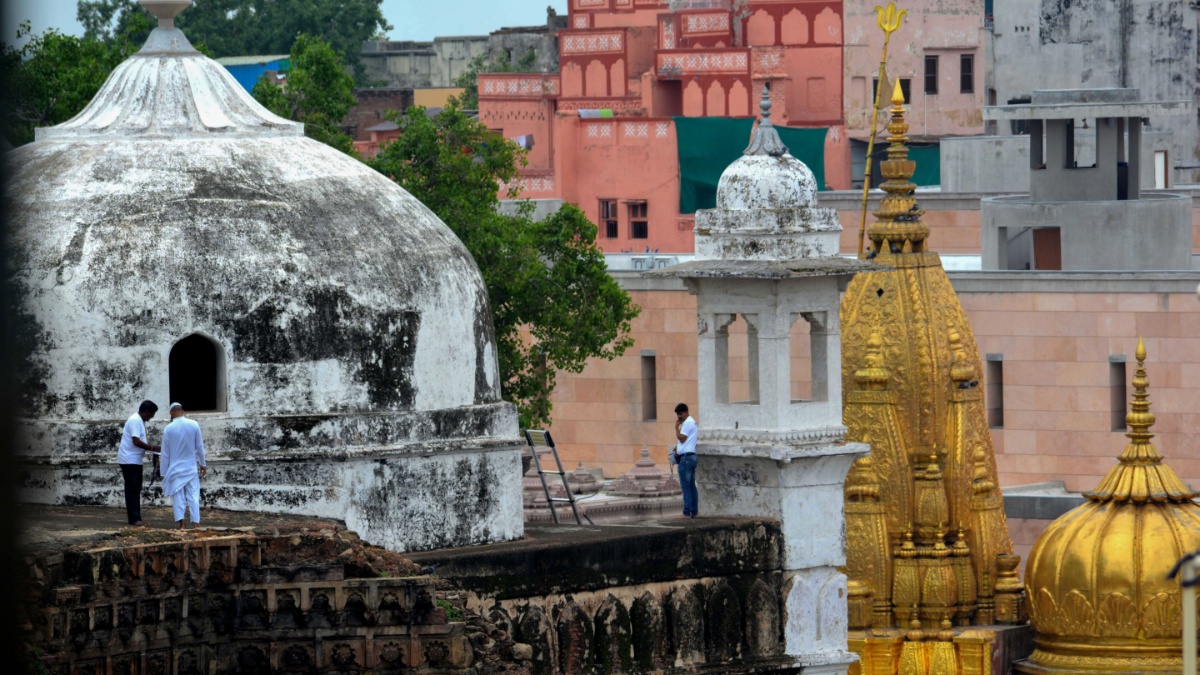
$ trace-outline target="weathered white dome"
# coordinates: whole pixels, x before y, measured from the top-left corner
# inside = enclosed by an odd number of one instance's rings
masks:
[[[486,542],[521,536],[517,411],[501,400],[493,325],[483,278],[465,247],[436,215],[394,183],[357,160],[304,136],[302,126],[265,111],[219,64],[197,53],[163,13],[145,48],[117,68],[88,108],[63,125],[38,131],[36,142],[8,152],[9,266],[22,336],[26,499],[44,502],[121,503],[110,473],[122,422],[148,397],[161,407],[177,399],[201,422],[212,461],[224,464],[205,481],[206,500],[229,509],[280,511],[339,518],[371,540],[401,550]],[[178,11],[191,0],[143,0]]]
[[[778,156],[767,154],[746,154],[735,161],[723,172],[718,184],[716,208],[729,210],[774,209],[791,209],[815,207],[817,187],[814,174],[804,163],[787,153]]]
[[[39,132],[37,142],[9,152],[14,270],[26,327],[39,341],[27,356],[37,375],[28,390],[33,417],[111,419],[151,393],[166,401],[168,352],[175,342],[192,333],[205,334],[224,348],[228,370],[226,411],[233,414],[439,409],[500,400],[493,332],[485,289],[473,259],[449,229],[411,195],[359,161],[303,136],[303,126],[274,116],[254,101],[221,66],[199,54],[141,52],[118,67],[94,101],[72,121]]]

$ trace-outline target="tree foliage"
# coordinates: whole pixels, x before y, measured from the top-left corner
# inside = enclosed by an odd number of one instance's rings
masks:
[[[462,73],[454,79],[454,86],[463,88],[464,92],[457,98],[459,106],[463,109],[472,110],[477,110],[479,106],[478,93],[478,75],[482,73],[534,72],[538,53],[530,47],[514,64],[507,51],[493,59],[489,53],[481,54],[473,59]]]
[[[631,322],[640,310],[607,272],[604,257],[596,243],[597,229],[577,207],[569,205],[541,221],[533,221],[524,207],[517,215],[499,212],[499,185],[514,183],[525,154],[513,143],[493,134],[483,125],[467,117],[454,101],[440,113],[431,119],[420,106],[391,117],[403,131],[398,139],[385,145],[368,164],[401,185],[430,208],[454,231],[477,261],[488,291],[496,330],[502,386],[505,398],[518,404],[522,426],[545,425],[549,420],[556,371],[580,372],[590,357],[614,359],[632,345]]]
[[[361,76],[360,59],[362,44],[391,29],[380,9],[382,0],[203,0],[178,16],[175,23],[194,44],[203,43],[217,57],[290,53],[294,40],[301,34],[312,35],[331,45]],[[150,18],[135,0],[78,0],[76,16],[85,29],[85,36],[107,41],[126,33],[133,23]],[[148,33],[148,29],[143,33],[133,35],[139,45]]]
[[[343,65],[343,59],[331,46],[320,39],[309,35],[300,35],[292,46],[284,87],[277,86],[264,76],[255,85],[252,94],[257,101],[276,114],[304,124],[307,136],[348,153],[353,151],[352,141],[338,125],[357,102],[354,92],[354,81]]]
[[[0,91],[7,92],[0,100],[0,133],[14,146],[32,142],[35,128],[55,125],[67,121],[81,111],[100,89],[113,69],[137,49],[127,32],[110,42],[64,35],[53,29],[32,36],[29,23],[24,21],[17,33],[17,39],[29,38],[23,46],[0,45]],[[137,30],[140,24],[130,23],[130,30]]]

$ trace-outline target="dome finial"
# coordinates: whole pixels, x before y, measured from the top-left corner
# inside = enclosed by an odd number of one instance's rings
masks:
[[[169,29],[174,29],[174,20],[177,15],[194,4],[193,0],[140,0],[141,7],[158,19],[158,28]]]
[[[141,6],[158,19],[158,25],[151,33],[137,55],[144,56],[191,56],[199,54],[190,43],[184,34],[174,24],[175,17],[194,4],[192,0],[140,0]]]
[[[767,155],[775,157],[779,157],[788,153],[788,149],[784,144],[770,121],[770,110],[772,106],[769,83],[764,83],[762,98],[759,103],[762,116],[761,120],[753,133],[750,146],[744,151],[744,155]]]
[[[1126,420],[1130,442],[1118,458],[1119,464],[1112,468],[1097,488],[1084,495],[1093,501],[1174,502],[1189,501],[1199,494],[1185,487],[1174,471],[1162,462],[1162,457],[1150,441],[1155,435],[1149,432],[1156,418],[1151,411],[1148,390],[1149,382],[1145,368],[1146,350],[1143,341],[1140,337],[1135,353],[1137,367],[1132,382],[1134,389],[1133,398]]]
[[[1155,436],[1149,430],[1156,420],[1155,415],[1151,412],[1148,391],[1149,382],[1145,368],[1146,351],[1143,340],[1140,336],[1135,353],[1137,366],[1132,383],[1134,388],[1133,399],[1126,417],[1126,423],[1130,430],[1126,435],[1136,443],[1149,444],[1149,440]]]

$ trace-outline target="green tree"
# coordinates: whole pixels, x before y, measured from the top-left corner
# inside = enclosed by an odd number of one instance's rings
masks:
[[[531,48],[514,64],[507,52],[503,52],[497,57],[493,58],[487,53],[475,57],[468,65],[464,71],[455,78],[454,85],[463,88],[464,92],[457,98],[459,105],[462,109],[475,110],[479,108],[478,93],[478,75],[482,73],[534,72],[537,58],[537,52]]]
[[[307,34],[320,38],[344,56],[346,63],[354,68],[357,76],[362,79],[360,57],[362,44],[392,29],[384,18],[380,7],[382,0],[204,0],[178,16],[176,24],[192,42],[205,44],[216,57],[289,53],[297,36]],[[86,36],[108,41],[124,33],[137,16],[149,17],[135,0],[78,0],[76,17],[84,27]],[[148,31],[139,36],[143,42]]]
[[[517,403],[523,427],[548,424],[556,371],[580,372],[590,357],[613,359],[632,345],[631,322],[641,311],[607,272],[604,257],[596,243],[597,229],[577,207],[569,205],[537,223],[530,218],[528,203],[516,214],[499,213],[499,185],[514,184],[525,155],[514,143],[494,135],[483,125],[467,117],[453,100],[439,115],[429,118],[419,106],[390,116],[401,128],[400,138],[385,145],[368,164],[401,185],[431,209],[457,234],[477,261],[488,291],[495,325],[504,398]],[[509,188],[508,196],[517,197],[516,188]]]
[[[32,35],[29,23],[24,21],[17,33],[17,39],[29,38],[23,46],[0,45],[0,89],[8,94],[0,99],[0,133],[15,146],[32,142],[35,128],[55,125],[67,121],[81,111],[100,89],[113,69],[136,50],[127,33],[108,43],[96,39],[68,36],[51,29],[39,35]],[[139,26],[136,22],[129,25],[130,30],[137,30]]]
[[[357,104],[353,79],[344,66],[342,57],[328,44],[316,37],[301,34],[293,44],[289,60],[290,65],[284,87],[277,86],[264,76],[255,85],[252,94],[262,105],[278,115],[305,124],[305,135],[348,153],[353,153],[352,139],[344,133],[339,125],[351,108]]]

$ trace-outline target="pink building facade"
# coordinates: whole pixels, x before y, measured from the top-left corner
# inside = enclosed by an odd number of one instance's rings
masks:
[[[490,74],[479,76],[480,120],[505,138],[532,137],[533,143],[521,180],[523,198],[559,199],[579,205],[600,228],[600,246],[609,253],[646,251],[685,253],[693,251],[691,214],[680,212],[680,160],[675,117],[751,118],[765,84],[769,84],[777,126],[828,128],[823,156],[827,187],[841,189],[850,187],[850,152],[843,120],[843,24],[841,0],[744,0],[731,3],[718,0],[570,0],[568,29],[559,33],[560,72],[555,74]]]
[[[984,64],[985,49],[984,0],[945,0],[938,3],[900,3],[900,7],[909,10],[900,29],[892,35],[888,57],[888,78],[900,80],[908,101],[910,137],[933,137],[980,134],[984,132],[982,109],[986,99]],[[846,127],[852,139],[866,140],[870,133],[870,118],[884,37],[876,22],[875,0],[850,0],[845,4],[844,97]]]

